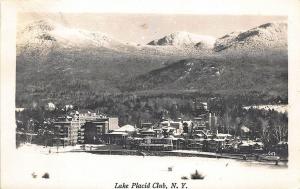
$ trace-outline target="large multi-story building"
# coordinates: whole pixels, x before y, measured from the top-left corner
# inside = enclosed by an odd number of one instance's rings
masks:
[[[62,146],[71,145],[76,145],[78,140],[78,133],[79,129],[84,122],[82,122],[84,121],[79,119],[79,114],[78,116],[77,114],[72,117],[71,116],[59,117],[54,123],[54,135],[55,135],[53,143],[55,144],[53,145],[64,145]]]
[[[79,112],[75,112],[72,116],[68,116],[60,117],[54,122],[54,134],[55,136],[53,141],[54,145],[64,145],[62,146],[71,145],[75,145],[78,143],[96,143],[100,142],[105,134],[112,130],[119,128],[118,123],[118,118],[107,117],[94,113],[89,112],[84,114],[79,114]]]
[[[92,144],[104,142],[106,139],[106,134],[107,134],[111,131],[116,129],[119,128],[118,122],[118,118],[108,117],[104,117],[98,116],[100,117],[95,117],[86,119],[84,125],[81,126],[80,130],[80,134],[78,142],[81,143],[89,144],[94,143]]]

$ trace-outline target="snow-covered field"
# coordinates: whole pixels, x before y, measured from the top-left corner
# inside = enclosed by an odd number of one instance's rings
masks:
[[[288,105],[260,105],[256,106],[246,106],[243,108],[247,109],[251,108],[263,110],[272,110],[276,111],[280,113],[287,113],[288,111]]]
[[[290,175],[287,166],[283,165],[276,166],[273,164],[264,164],[256,162],[248,162],[225,159],[214,159],[194,157],[175,157],[135,156],[99,155],[80,152],[54,153],[48,154],[46,149],[41,153],[26,147],[22,147],[15,151],[15,154],[11,161],[10,169],[6,171],[3,184],[3,188],[37,188],[41,189],[52,188],[81,188],[113,189],[116,182],[129,184],[130,189],[133,182],[138,182],[142,184],[149,182],[152,184],[156,182],[164,183],[170,189],[172,181],[179,184],[186,182],[187,189],[204,188],[274,188],[278,189],[295,188],[294,176]],[[181,177],[185,176],[189,178],[191,173],[196,171],[205,175],[205,180],[182,180]],[[49,172],[50,178],[46,179],[40,178],[45,172]],[[33,172],[38,176],[35,178],[31,177]],[[173,171],[168,171],[168,167],[173,167]]]

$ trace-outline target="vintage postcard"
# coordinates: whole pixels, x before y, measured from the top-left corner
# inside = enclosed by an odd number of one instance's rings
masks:
[[[297,80],[296,51],[296,23],[300,2],[260,1],[213,1],[209,3],[202,1],[119,1],[30,0],[26,1],[3,1],[1,9],[1,168],[1,189],[28,188],[160,189],[237,188],[259,188],[282,189],[300,187],[297,163],[297,152],[299,148],[297,137]]]

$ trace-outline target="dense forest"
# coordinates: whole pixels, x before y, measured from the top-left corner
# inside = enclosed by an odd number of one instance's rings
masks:
[[[220,116],[222,116],[232,109],[236,109],[236,107],[240,107],[259,104],[287,104],[287,99],[279,97],[271,97],[268,95],[262,95],[259,93],[251,93],[242,95],[230,96],[226,96],[218,94],[202,94],[197,92],[193,93],[192,92],[186,93],[185,92],[179,93],[178,92],[172,93],[166,92],[152,93],[145,93],[139,92],[141,93],[129,94],[131,93],[123,94],[106,94],[98,95],[94,94],[89,96],[85,101],[80,101],[76,104],[72,104],[80,110],[88,110],[102,113],[111,116],[115,116],[119,117],[120,124],[138,124],[144,120],[155,122],[159,120],[161,116],[168,117],[172,119],[182,118],[183,119],[191,119],[197,115],[195,108],[199,102],[207,102],[210,110]],[[41,102],[34,102],[30,105],[26,109],[43,111],[49,102],[39,101]],[[56,106],[58,112],[62,111],[67,104],[61,101],[52,101]],[[38,113],[36,119],[40,120],[42,119]]]

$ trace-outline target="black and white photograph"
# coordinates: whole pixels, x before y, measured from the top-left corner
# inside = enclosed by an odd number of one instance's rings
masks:
[[[195,11],[179,12],[193,6],[184,7],[184,1],[177,1],[174,12],[162,8],[173,2],[167,0],[158,11],[111,11],[101,8],[101,3],[93,1],[70,1],[66,0],[44,1],[33,1],[15,3],[15,52],[14,56],[15,64],[13,78],[13,122],[10,126],[13,131],[13,149],[16,160],[12,162],[11,170],[0,174],[5,176],[5,182],[1,188],[47,188],[150,189],[243,188],[263,188],[282,189],[299,187],[299,183],[290,172],[290,128],[296,126],[289,123],[290,116],[289,53],[289,19],[288,12],[271,13],[264,14],[199,12]],[[142,3],[137,3],[136,9],[140,8]],[[161,5],[155,1],[154,6]]]

